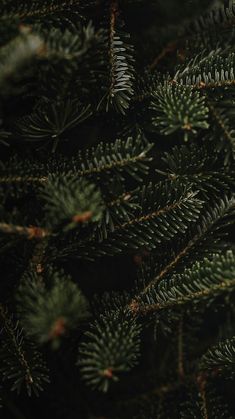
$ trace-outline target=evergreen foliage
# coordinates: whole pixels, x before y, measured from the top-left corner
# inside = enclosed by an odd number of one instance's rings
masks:
[[[234,44],[235,0],[68,0],[3,0],[0,5],[0,252],[2,277],[0,289],[0,414],[3,419],[52,417],[56,419],[179,419],[231,419],[235,417],[234,390],[235,341],[234,334],[235,258],[234,232],[235,210],[235,134],[234,123],[235,53]]]
[[[205,105],[205,98],[190,88],[180,85],[172,85],[167,84],[158,87],[154,92],[152,104],[151,108],[153,109],[154,113],[152,120],[153,125],[157,127],[161,134],[168,135],[180,129],[184,132],[185,141],[187,141],[188,135],[189,132],[196,133],[196,129],[201,128],[207,129],[208,127],[207,121],[208,109]]]
[[[91,331],[86,333],[87,341],[82,344],[80,348],[78,364],[81,368],[84,379],[93,387],[97,387],[104,392],[108,389],[110,381],[117,381],[118,374],[129,371],[136,363],[139,354],[140,332],[140,328],[135,319],[125,310],[115,312],[107,313],[99,318],[95,323],[91,325]]]

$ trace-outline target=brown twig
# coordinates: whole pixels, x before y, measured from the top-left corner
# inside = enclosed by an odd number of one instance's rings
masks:
[[[207,404],[206,389],[207,382],[206,377],[206,376],[202,374],[197,377],[197,381],[198,387],[202,402],[202,409],[203,419],[209,419],[208,412]]]
[[[50,231],[44,228],[39,227],[35,226],[26,227],[24,226],[10,224],[1,222],[0,225],[0,232],[7,234],[14,234],[18,235],[23,236],[30,240],[33,239],[42,239],[49,236],[51,233]]]
[[[170,41],[157,56],[149,66],[149,69],[152,71],[156,68],[161,61],[169,54],[175,51],[178,45],[178,42],[180,41]]]
[[[183,381],[185,376],[184,363],[184,352],[183,333],[183,314],[182,314],[179,322],[178,331],[178,371],[179,381]]]

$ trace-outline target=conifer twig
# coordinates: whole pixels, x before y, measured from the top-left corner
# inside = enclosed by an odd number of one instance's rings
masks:
[[[197,381],[198,387],[202,402],[202,409],[203,419],[209,419],[208,413],[207,402],[206,391],[206,387],[207,383],[206,378],[204,375],[200,375],[197,377]]]
[[[184,368],[184,351],[183,344],[184,346],[183,339],[183,314],[182,314],[179,322],[177,339],[178,341],[178,372],[179,380],[182,381],[184,380],[185,373]]]
[[[235,286],[235,279],[228,282],[225,281],[217,285],[215,285],[207,289],[202,290],[194,292],[185,296],[179,297],[174,300],[170,300],[159,303],[146,305],[142,306],[137,300],[132,300],[130,304],[129,303],[129,308],[132,312],[136,314],[147,315],[161,310],[170,308],[183,305],[187,303],[191,300],[198,299],[210,296],[219,291],[223,292]]]
[[[50,235],[51,233],[50,231],[44,228],[39,227],[35,226],[26,227],[24,226],[10,224],[1,222],[0,225],[0,232],[7,234],[14,234],[26,237],[28,239],[41,239],[46,237]]]
[[[47,182],[47,177],[43,176],[42,177],[32,176],[27,176],[29,177],[23,176],[16,176],[12,175],[14,176],[4,176],[0,177],[0,184],[19,183],[43,183]]]
[[[158,65],[166,56],[166,55],[170,54],[170,53],[175,51],[178,45],[179,41],[170,41],[157,56],[149,66],[149,69],[153,71]]]
[[[81,0],[68,0],[60,4],[58,4],[42,5],[40,9],[39,8],[35,8],[35,10],[33,7],[28,10],[24,10],[24,9],[20,12],[19,13],[15,13],[15,16],[20,18],[22,19],[32,17],[40,17],[49,14],[61,12],[72,7],[73,6],[79,5],[80,1]],[[14,17],[13,13],[12,15],[11,13],[11,17]]]
[[[11,340],[12,344],[14,347],[18,356],[19,361],[25,371],[25,382],[29,384],[33,384],[33,379],[30,368],[27,361],[25,357],[25,355],[20,346],[17,342],[14,331],[12,327],[11,323],[7,317],[7,313],[2,304],[0,304],[0,315],[2,319],[4,329]]]
[[[216,109],[210,102],[208,105],[209,110],[210,110],[213,117],[220,129],[223,131],[224,135],[224,136],[228,141],[230,145],[233,143],[233,139],[230,134],[223,121]]]

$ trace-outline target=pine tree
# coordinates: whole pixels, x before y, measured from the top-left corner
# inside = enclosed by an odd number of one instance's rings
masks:
[[[0,5],[0,98],[1,102],[0,133],[0,255],[2,276],[0,291],[0,413],[4,419],[38,419],[44,414],[56,419],[179,419],[230,419],[235,417],[234,393],[235,361],[234,297],[235,293],[235,247],[233,237],[235,214],[235,127],[234,123],[235,53],[235,0],[183,0],[3,0]]]

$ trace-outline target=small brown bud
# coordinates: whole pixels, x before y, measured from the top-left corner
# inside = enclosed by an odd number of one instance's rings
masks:
[[[134,263],[138,266],[142,264],[143,260],[142,255],[138,254],[137,254],[133,256]]]
[[[93,214],[92,211],[86,211],[86,212],[73,216],[72,221],[76,223],[83,223],[90,220],[91,219]]]
[[[33,227],[29,227],[29,239],[39,239],[44,238],[47,234],[48,232],[46,230],[39,227],[31,226]]]
[[[65,325],[66,325],[66,321],[63,317],[59,317],[53,325],[49,334],[49,339],[53,339],[63,335],[64,334],[66,330]]]
[[[102,375],[106,377],[111,379],[113,376],[113,372],[112,368],[109,368],[105,369],[102,373]]]

